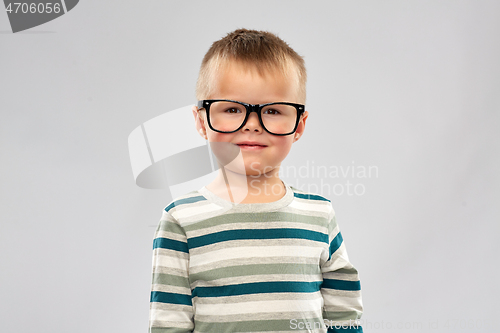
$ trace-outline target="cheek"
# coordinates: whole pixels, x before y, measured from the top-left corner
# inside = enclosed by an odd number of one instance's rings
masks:
[[[232,134],[225,134],[212,131],[207,132],[208,139],[210,146],[211,150],[215,156],[219,164],[226,166],[228,165],[236,159],[240,153],[240,148],[236,145],[231,142],[234,135]]]
[[[286,137],[282,138],[278,138],[274,143],[274,144],[278,149],[278,154],[280,155],[284,155],[286,156],[289,152],[292,146],[293,142],[293,138],[289,137]]]
[[[231,134],[226,134],[220,133],[213,131],[208,128],[207,131],[207,133],[208,141],[213,142],[230,142],[232,138],[233,135]]]

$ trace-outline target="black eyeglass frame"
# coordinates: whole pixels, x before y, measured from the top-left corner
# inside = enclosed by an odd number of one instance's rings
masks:
[[[245,126],[251,112],[256,112],[259,120],[260,124],[265,131],[273,135],[284,136],[293,134],[296,130],[301,116],[305,110],[305,105],[301,104],[286,102],[275,102],[263,104],[257,104],[255,105],[233,100],[221,99],[214,99],[212,100],[204,100],[198,101],[197,105],[199,109],[205,109],[207,116],[208,124],[211,130],[221,133],[233,133],[238,131]],[[210,120],[210,105],[215,102],[231,102],[236,103],[242,105],[246,108],[246,113],[245,118],[240,126],[236,130],[232,131],[221,131],[214,128],[213,127]],[[265,107],[271,105],[276,105],[281,104],[292,106],[297,110],[297,115],[295,125],[292,131],[288,133],[282,134],[278,134],[270,132],[264,125],[261,114],[261,110]]]

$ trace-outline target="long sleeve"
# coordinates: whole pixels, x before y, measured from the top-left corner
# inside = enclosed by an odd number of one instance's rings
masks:
[[[323,282],[321,286],[321,292],[324,300],[323,317],[328,328],[328,333],[339,332],[363,332],[362,327],[358,324],[357,320],[361,318],[363,309],[362,304],[360,283],[357,271],[349,261],[344,242],[335,218],[335,214],[332,208],[329,223],[329,259],[321,266],[321,270],[323,277]]]
[[[149,329],[149,333],[177,333],[192,332],[194,327],[193,318],[193,311],[191,291],[188,275],[189,259],[189,255],[186,235],[183,229],[171,214],[170,215],[165,209],[156,232],[153,247],[152,289],[151,293]]]

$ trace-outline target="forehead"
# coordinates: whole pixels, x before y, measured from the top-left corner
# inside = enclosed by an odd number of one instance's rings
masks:
[[[254,63],[245,63],[237,61],[227,61],[218,67],[211,83],[211,99],[232,99],[254,104],[259,104],[279,101],[298,102],[298,81],[293,69],[286,72],[270,66],[260,66]]]

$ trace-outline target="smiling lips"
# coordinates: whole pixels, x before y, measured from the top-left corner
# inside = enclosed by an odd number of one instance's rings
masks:
[[[267,145],[252,141],[243,141],[236,144],[242,149],[247,150],[259,150],[264,148],[268,146]]]

